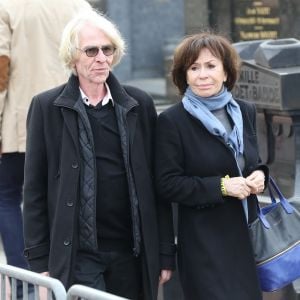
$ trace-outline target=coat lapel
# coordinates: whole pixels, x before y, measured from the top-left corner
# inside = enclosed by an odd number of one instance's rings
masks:
[[[63,108],[61,109],[67,130],[71,137],[75,147],[77,155],[79,155],[79,142],[78,138],[79,134],[78,132],[78,128],[77,124],[78,124],[77,118],[77,114],[75,111],[68,109]]]
[[[135,134],[136,130],[137,114],[135,111],[135,107],[137,107],[138,103],[131,96],[127,94],[126,90],[122,87],[111,72],[108,78],[107,82],[110,88],[114,100],[122,109],[118,110],[117,117],[121,118],[122,122],[127,134],[129,143],[130,151],[133,144]],[[119,112],[122,116],[118,114]]]
[[[128,115],[127,122],[128,126],[129,144],[130,149],[130,153],[132,153],[132,148],[134,140],[136,130],[137,114],[133,112],[129,112]]]
[[[54,105],[61,107],[61,111],[64,119],[65,125],[73,141],[77,153],[79,156],[78,126],[78,119],[77,121],[78,114],[75,110],[74,106],[75,106],[76,102],[82,100],[80,95],[78,78],[76,76],[72,75],[69,80],[61,94],[57,98],[54,102]]]

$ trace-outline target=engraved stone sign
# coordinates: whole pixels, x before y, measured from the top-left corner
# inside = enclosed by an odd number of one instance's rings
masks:
[[[234,96],[239,99],[249,100],[257,104],[262,104],[266,108],[274,107],[279,109],[281,105],[281,86],[280,77],[277,77],[274,73],[267,70],[262,71],[258,68],[247,63],[243,63],[239,80],[237,85],[234,91]]]
[[[279,37],[280,21],[279,4],[279,0],[264,0],[260,1],[242,0],[234,0],[233,9],[234,40],[237,41],[260,40],[261,39],[275,39]]]
[[[299,93],[300,75],[300,67],[298,66],[286,68],[270,69],[260,66],[251,61],[244,61],[241,68],[240,77],[233,91],[232,91],[235,98],[254,102],[258,108],[271,109],[287,110],[300,109]]]

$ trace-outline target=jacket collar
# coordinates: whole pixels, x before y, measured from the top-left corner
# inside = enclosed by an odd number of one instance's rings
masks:
[[[73,108],[76,102],[79,98],[81,98],[80,94],[78,77],[72,74],[69,78],[69,79],[61,93],[54,101],[54,105],[70,108]]]
[[[110,88],[111,94],[115,102],[123,107],[128,111],[132,109],[133,107],[138,106],[138,102],[129,95],[128,94],[123,87],[112,73],[111,72],[107,80],[107,84],[108,84]]]
[[[72,74],[69,79],[64,88],[62,92],[57,98],[54,102],[54,105],[61,106],[73,109],[75,104],[79,98],[81,102],[81,97],[79,87],[79,82],[78,77]],[[121,106],[127,111],[131,110],[133,107],[138,106],[138,102],[129,95],[127,93],[123,87],[112,73],[110,72],[109,76],[106,82],[109,86],[112,96],[115,102]]]

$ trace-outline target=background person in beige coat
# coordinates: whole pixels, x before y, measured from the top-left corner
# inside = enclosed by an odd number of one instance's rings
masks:
[[[0,232],[8,264],[23,268],[27,268],[23,255],[24,246],[21,210],[21,206],[24,166],[24,158],[26,134],[25,127],[27,112],[32,97],[39,92],[64,83],[69,76],[62,68],[58,55],[58,50],[62,30],[75,13],[91,7],[85,0],[0,0],[0,153],[1,157],[0,166]]]

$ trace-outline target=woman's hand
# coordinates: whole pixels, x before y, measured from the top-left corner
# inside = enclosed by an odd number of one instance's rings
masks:
[[[263,171],[261,170],[257,170],[253,172],[247,177],[246,178],[246,182],[248,186],[250,189],[251,194],[258,194],[263,192],[265,187],[265,176]]]
[[[242,177],[233,177],[231,178],[224,178],[224,184],[226,191],[227,195],[230,196],[235,197],[242,200],[243,199],[244,199],[250,195],[251,190],[247,183],[246,179]]]

